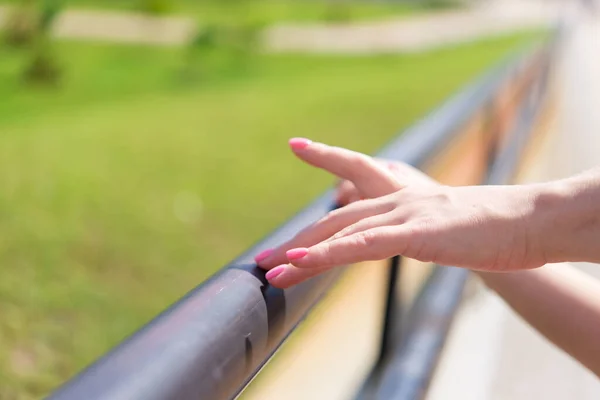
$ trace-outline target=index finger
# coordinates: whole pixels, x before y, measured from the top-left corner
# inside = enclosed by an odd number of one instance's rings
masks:
[[[311,165],[325,170],[342,179],[351,181],[364,197],[375,198],[395,192],[403,187],[391,172],[384,166],[371,157],[361,153],[342,148],[330,146],[301,138],[295,138],[290,140],[289,144],[296,156]]]

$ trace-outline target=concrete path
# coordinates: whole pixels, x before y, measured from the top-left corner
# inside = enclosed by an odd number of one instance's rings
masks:
[[[454,399],[469,400],[528,400],[537,398],[547,400],[600,400],[600,381],[568,356],[548,342],[519,318],[494,294],[478,285],[474,295],[466,301],[455,323],[428,398],[430,400]],[[560,102],[558,115],[550,135],[538,150],[535,158],[521,180],[527,182],[543,181],[569,176],[600,164],[600,95],[600,20],[591,20],[589,15],[567,40],[558,77]],[[578,264],[582,269],[600,278],[600,265]]]
[[[385,21],[339,26],[326,25],[296,26],[289,25],[271,28],[266,38],[267,47],[277,51],[324,52],[325,53],[356,53],[363,54],[419,51],[468,41],[478,38],[545,26],[555,21],[562,8],[562,3],[558,1],[516,0],[479,2],[477,6],[470,9],[422,16],[409,19]]]
[[[172,46],[181,45],[187,42],[198,27],[193,18],[179,17],[171,17],[153,18],[140,13],[115,11],[100,11],[68,10],[61,13],[55,22],[53,32],[56,37],[61,38],[93,40],[112,42],[146,44]],[[11,13],[11,8],[4,6],[0,6],[0,28],[5,24]]]
[[[540,27],[554,20],[560,8],[558,0],[488,0],[471,9],[437,13],[409,18],[342,25],[307,24],[274,26],[265,30],[263,38],[265,49],[271,51],[358,53],[406,52],[431,48],[524,29]],[[57,37],[116,42],[174,46],[185,45],[197,29],[195,19],[184,17],[154,18],[137,13],[122,12],[70,10],[63,12],[55,23],[54,33]],[[6,7],[0,7],[0,27],[5,22],[10,10]]]

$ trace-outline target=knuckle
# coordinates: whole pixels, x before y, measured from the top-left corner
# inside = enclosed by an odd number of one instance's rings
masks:
[[[371,248],[375,244],[377,239],[377,235],[373,232],[369,231],[365,231],[357,233],[354,240],[356,241],[356,245],[368,248]]]
[[[432,229],[433,222],[433,218],[429,216],[423,216],[418,219],[411,224],[411,234],[415,237],[420,238],[426,236],[431,233]]]
[[[334,240],[342,238],[348,236],[354,232],[355,228],[354,226],[349,226],[336,233],[336,234],[332,236],[333,241]]]
[[[331,237],[331,240],[337,240],[345,236],[346,235],[344,231],[343,230],[335,234]]]
[[[332,250],[330,243],[323,243],[322,246],[320,253],[321,257],[321,262],[318,264],[322,264],[322,266],[328,266],[333,265],[335,264],[335,260],[334,253],[330,250]]]

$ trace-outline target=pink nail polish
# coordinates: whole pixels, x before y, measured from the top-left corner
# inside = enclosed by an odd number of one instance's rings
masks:
[[[289,144],[293,151],[294,150],[302,150],[312,143],[312,141],[308,139],[304,138],[293,138],[289,140]]]
[[[266,249],[254,257],[255,262],[259,263],[268,257],[273,253],[273,249]]]
[[[308,254],[308,249],[306,248],[295,248],[297,249],[292,249],[286,252],[286,255],[289,260],[294,260],[302,258]]]
[[[265,276],[267,280],[271,280],[275,278],[281,274],[286,268],[286,266],[285,265],[281,265],[279,266],[274,268],[268,271]]]

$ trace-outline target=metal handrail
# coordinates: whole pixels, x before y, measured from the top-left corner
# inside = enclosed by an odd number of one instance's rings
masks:
[[[182,298],[121,344],[66,383],[50,396],[51,400],[109,399],[114,400],[136,399],[153,400],[178,399],[228,399],[236,397],[253,378],[322,296],[334,285],[343,269],[337,269],[286,290],[281,290],[268,285],[263,271],[257,268],[252,257],[261,250],[273,247],[289,239],[302,228],[326,215],[334,206],[333,191],[328,191],[281,227]],[[404,161],[418,167],[424,166],[442,152],[445,146],[461,134],[461,128],[477,113],[490,103],[503,84],[515,77],[529,50],[503,63],[456,95],[426,118],[416,124],[378,153],[379,157]],[[388,298],[388,306],[395,300]]]

